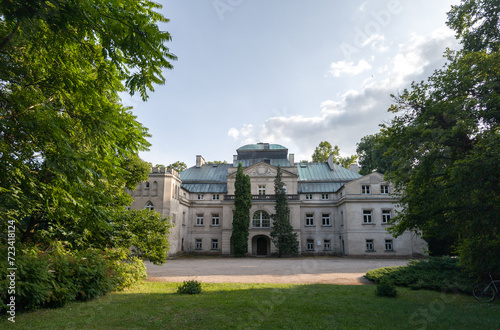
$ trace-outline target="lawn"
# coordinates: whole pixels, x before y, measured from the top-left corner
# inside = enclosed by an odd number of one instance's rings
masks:
[[[316,329],[337,328],[409,328],[500,329],[500,299],[489,305],[477,302],[471,296],[398,288],[398,298],[381,298],[374,294],[375,286],[349,286],[318,284],[312,285],[264,284],[203,284],[203,293],[196,295],[180,295],[176,293],[179,283],[146,282],[134,288],[111,294],[95,300],[83,303],[72,303],[60,309],[44,310],[16,315],[16,324],[11,324],[3,317],[0,322],[0,328],[40,329],[69,328],[145,328],[200,329],[249,328],[312,328]]]

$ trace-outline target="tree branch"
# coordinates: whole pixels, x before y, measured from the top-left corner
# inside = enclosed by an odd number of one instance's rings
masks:
[[[12,32],[3,39],[0,44],[0,51],[8,44],[18,30],[20,26],[21,22],[22,21],[17,21],[17,22]]]

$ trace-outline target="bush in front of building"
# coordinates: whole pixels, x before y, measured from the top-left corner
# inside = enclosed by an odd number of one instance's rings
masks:
[[[392,281],[385,277],[380,280],[380,281],[377,286],[375,291],[377,296],[384,297],[396,297],[397,293],[396,287]]]
[[[0,310],[6,310],[6,304],[15,290],[16,311],[33,310],[46,307],[60,307],[71,301],[86,301],[106,294],[111,291],[120,290],[146,278],[146,269],[142,260],[135,258],[129,258],[129,251],[122,249],[105,250],[89,249],[78,251],[69,251],[61,242],[54,242],[50,247],[43,251],[36,247],[25,248],[18,246],[16,253],[14,277],[10,276],[11,272],[6,260],[0,263]]]
[[[178,287],[177,293],[180,294],[198,294],[202,292],[202,290],[201,283],[195,280],[190,280],[188,281],[184,281],[183,284]]]
[[[365,278],[373,281],[379,283],[384,279],[391,281],[397,286],[408,287],[415,290],[424,289],[445,292],[457,292],[470,293],[474,281],[464,270],[459,264],[458,258],[442,257],[431,257],[427,260],[411,260],[408,266],[390,267],[381,268],[369,271],[365,274]]]

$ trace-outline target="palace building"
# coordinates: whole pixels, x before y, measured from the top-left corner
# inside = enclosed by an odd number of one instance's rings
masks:
[[[170,254],[195,253],[231,255],[232,216],[234,211],[234,185],[238,163],[242,164],[245,174],[251,178],[252,202],[248,243],[250,255],[271,255],[277,252],[270,238],[272,221],[270,216],[274,213],[275,200],[274,181],[279,164],[288,196],[291,223],[298,236],[301,255],[327,255],[381,257],[410,257],[425,254],[426,244],[416,233],[407,232],[396,238],[386,231],[397,209],[397,201],[391,194],[393,187],[390,182],[386,182],[381,174],[375,172],[365,176],[358,174],[357,164],[348,169],[333,163],[333,155],[324,163],[295,163],[293,154],[288,154],[288,149],[278,144],[259,143],[240,147],[231,164],[206,164],[202,156],[196,156],[196,165],[179,173],[161,168],[153,168],[148,181],[140,183],[135,191],[128,191],[134,198],[131,208],[135,209],[148,208],[168,217],[173,225],[170,236]]]

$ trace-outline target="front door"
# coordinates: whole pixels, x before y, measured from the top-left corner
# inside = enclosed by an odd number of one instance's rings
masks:
[[[267,239],[264,237],[258,237],[257,240],[257,255],[267,255]]]

